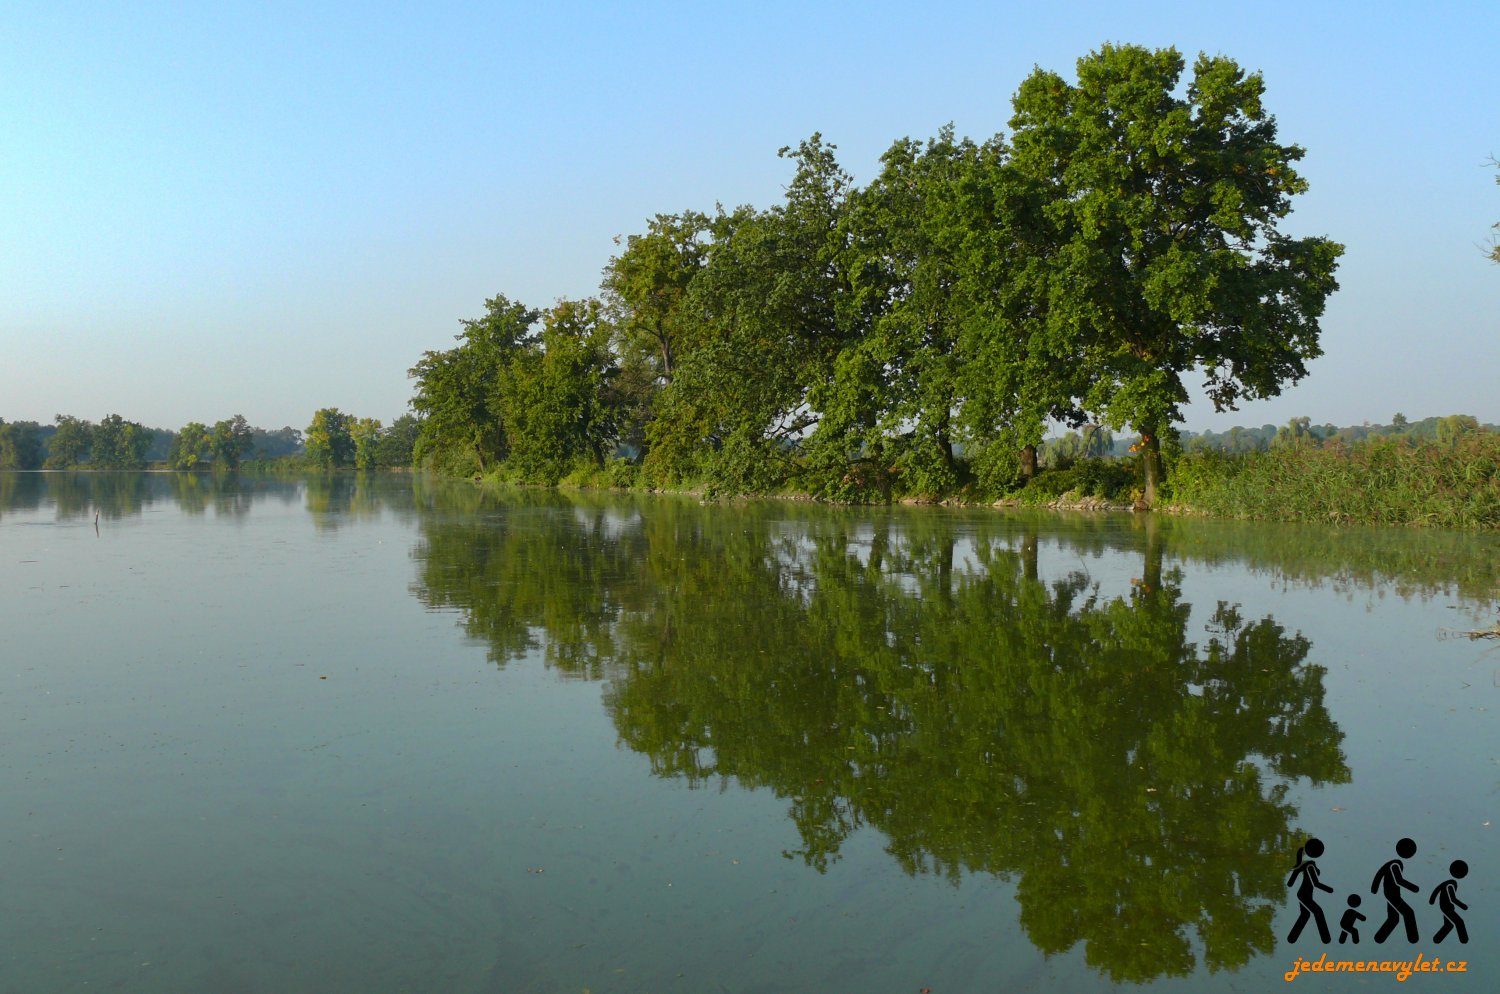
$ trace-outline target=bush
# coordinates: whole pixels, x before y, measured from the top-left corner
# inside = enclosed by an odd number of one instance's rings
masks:
[[[1045,504],[1066,496],[1121,501],[1128,499],[1137,483],[1135,460],[1099,459],[1085,459],[1073,463],[1066,468],[1043,470],[1015,496],[1024,503]]]

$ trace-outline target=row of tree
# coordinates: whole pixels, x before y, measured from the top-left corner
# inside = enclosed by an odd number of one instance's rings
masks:
[[[411,465],[418,420],[410,415],[399,417],[388,428],[376,419],[350,417],[331,407],[317,411],[306,433],[291,427],[270,431],[250,425],[242,414],[210,424],[190,422],[177,431],[148,428],[114,413],[96,423],[69,415],[58,415],[53,425],[0,421],[0,469],[72,469],[141,470],[153,463],[181,471],[238,469],[248,460],[306,462],[319,469],[352,468],[404,468]]]
[[[1160,440],[1180,420],[1188,376],[1198,370],[1217,409],[1276,394],[1320,354],[1318,325],[1342,247],[1322,237],[1291,238],[1278,227],[1306,183],[1293,168],[1304,150],[1278,141],[1276,122],[1262,107],[1263,80],[1224,57],[1199,56],[1184,89],[1184,59],[1173,49],[1107,46],[1078,61],[1076,83],[1039,68],[1015,95],[1011,135],[977,143],[944,129],[928,141],[897,140],[871,183],[858,187],[819,135],[782,152],[796,168],[783,200],[771,207],[658,215],[608,263],[598,300],[564,301],[543,314],[499,295],[462,330],[457,348],[426,353],[414,368],[420,456],[451,468],[504,469],[520,478],[551,482],[580,462],[601,464],[618,443],[641,460],[649,480],[698,482],[741,492],[788,485],[839,498],[875,491],[950,492],[968,483],[1005,484],[1035,472],[1037,447],[1055,422],[1132,428],[1141,438],[1148,500],[1160,479]]]
[[[403,415],[386,428],[378,419],[348,416],[334,407],[317,410],[304,436],[304,453],[307,464],[322,470],[349,468],[364,470],[379,468],[404,468],[411,465],[413,448],[417,433],[417,421],[412,415]]]
[[[1373,438],[1395,438],[1416,441],[1450,442],[1469,432],[1496,431],[1496,426],[1481,424],[1475,416],[1459,414],[1410,421],[1399,411],[1388,425],[1366,424],[1340,427],[1332,424],[1314,425],[1308,417],[1293,418],[1283,426],[1267,424],[1258,428],[1235,426],[1223,432],[1184,433],[1181,440],[1184,452],[1217,450],[1238,453],[1261,451],[1292,444],[1355,444]]]
[[[154,431],[114,413],[95,423],[68,415],[58,415],[55,426],[45,432],[33,422],[0,422],[0,469],[72,468],[86,463],[96,468],[121,470],[142,469],[146,467],[155,436]]]

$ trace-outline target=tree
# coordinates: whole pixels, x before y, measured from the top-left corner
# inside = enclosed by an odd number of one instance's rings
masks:
[[[705,264],[709,249],[705,238],[711,229],[710,219],[705,214],[689,211],[674,215],[658,214],[649,222],[646,234],[628,236],[624,252],[611,258],[605,270],[602,290],[616,314],[622,341],[622,354],[648,356],[661,381],[670,382],[679,354],[690,348],[701,327],[684,308],[684,302],[694,279]]]
[[[259,458],[274,458],[299,454],[303,451],[302,431],[289,425],[275,431],[269,431],[259,428],[251,427],[251,451]]]
[[[215,467],[220,470],[236,470],[244,457],[252,450],[254,443],[253,430],[242,415],[237,415],[230,419],[220,421],[215,424],[210,441],[210,445]]]
[[[1467,415],[1455,414],[1438,419],[1436,427],[1436,438],[1441,443],[1452,444],[1466,434],[1479,431],[1479,422],[1473,415]]]
[[[837,480],[845,465],[855,456],[874,456],[882,472],[889,466],[906,475],[909,487],[929,494],[950,491],[959,479],[954,449],[963,394],[960,371],[971,358],[960,335],[964,310],[971,298],[958,293],[965,236],[986,223],[967,212],[959,191],[986,159],[1004,155],[998,140],[982,147],[956,138],[950,126],[924,144],[907,138],[896,142],[882,157],[883,172],[865,188],[851,195],[844,225],[848,247],[841,262],[848,268],[850,289],[840,318],[849,343],[837,353],[830,379],[814,386],[808,401],[822,416],[808,449],[825,465],[824,484]]]
[[[1044,212],[1056,247],[1049,260],[1051,321],[1069,330],[1090,382],[1079,403],[1113,428],[1133,425],[1145,443],[1145,500],[1154,501],[1161,475],[1160,434],[1180,418],[1187,394],[1182,377],[1201,366],[1208,395],[1217,410],[1233,409],[1240,400],[1270,397],[1306,374],[1306,363],[1320,354],[1318,319],[1337,284],[1333,276],[1343,246],[1321,237],[1291,238],[1277,228],[1307,184],[1292,167],[1304,150],[1277,142],[1277,123],[1262,107],[1263,79],[1224,57],[1199,56],[1184,95],[1176,93],[1185,62],[1177,50],[1108,45],[1078,61],[1076,86],[1040,68],[1022,83],[1014,101],[1014,160],[1024,175],[1054,192]]]
[[[378,445],[382,429],[381,421],[366,417],[355,420],[351,420],[349,430],[353,446],[353,463],[357,469],[364,470],[374,469],[378,462],[377,457]]]
[[[318,409],[305,433],[305,453],[310,464],[323,470],[347,467],[353,463],[354,443],[350,433],[351,418],[335,408]]]
[[[461,321],[464,330],[458,337],[461,345],[446,351],[428,351],[408,373],[418,384],[411,406],[422,419],[416,454],[417,459],[427,454],[472,462],[481,472],[507,455],[506,429],[500,411],[499,380],[513,357],[536,338],[533,328],[539,313],[500,295],[486,301],[486,314],[481,318]]]
[[[95,468],[117,470],[138,470],[146,467],[146,454],[154,433],[137,422],[127,421],[116,413],[103,418],[93,431],[90,461]]]
[[[56,429],[48,442],[48,454],[45,464],[47,468],[60,469],[73,468],[89,460],[93,443],[94,425],[90,422],[71,416],[58,414],[55,419]]]
[[[171,468],[184,471],[191,471],[211,458],[210,437],[209,429],[203,423],[189,422],[177,434],[168,453],[167,461]]]
[[[414,415],[406,414],[394,420],[388,428],[381,433],[376,445],[376,463],[380,466],[390,468],[406,468],[412,465],[414,448],[420,429],[420,423]]]
[[[670,478],[702,473],[717,487],[734,492],[763,489],[787,478],[796,444],[820,419],[809,398],[810,387],[831,377],[835,357],[857,327],[849,291],[844,221],[853,184],[834,156],[835,149],[815,134],[796,148],[780,151],[798,165],[783,202],[764,212],[746,208],[716,215],[708,263],[693,281],[686,305],[703,325],[701,344],[675,367],[672,381],[662,392],[648,435],[648,468]]]
[[[977,476],[990,486],[1004,486],[1018,473],[1023,481],[1031,479],[1038,470],[1038,448],[1052,422],[1079,427],[1088,419],[1078,405],[1089,384],[1085,355],[1066,308],[1055,304],[1062,233],[1049,219],[1047,211],[1062,195],[1045,172],[1018,168],[1010,151],[996,137],[958,190],[958,208],[966,219],[956,291],[970,301],[964,308],[960,342],[965,358],[961,373],[965,444]]]
[[[17,422],[7,423],[0,419],[0,469],[15,470],[33,470],[42,466],[42,449],[38,426],[32,422]]]
[[[1286,425],[1278,429],[1271,444],[1272,448],[1284,448],[1304,446],[1308,445],[1315,441],[1315,436],[1308,416],[1291,418]]]
[[[601,467],[617,433],[613,416],[605,402],[605,390],[616,369],[608,345],[613,332],[597,300],[575,301],[563,300],[543,315],[544,328],[540,341],[516,354],[500,384],[501,408],[508,431],[509,463],[521,480],[554,484],[581,460]]]

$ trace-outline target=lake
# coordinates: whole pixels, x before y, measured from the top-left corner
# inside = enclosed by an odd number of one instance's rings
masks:
[[[846,508],[772,501],[707,505],[685,498],[488,490],[397,475],[287,481],[162,474],[0,474],[0,991],[932,992],[1093,990],[1250,991],[1281,985],[1298,958],[1468,961],[1468,972],[1415,980],[1447,990],[1496,990],[1500,861],[1496,857],[1500,643],[1452,636],[1495,623],[1500,547],[1497,536],[955,508]],[[1404,837],[1418,848],[1403,864],[1420,941],[1373,942],[1388,909],[1370,883]],[[1307,839],[1323,842],[1314,897],[1335,936],[1325,944],[1314,922],[1289,943],[1300,905],[1287,880]],[[1427,899],[1460,859],[1468,944],[1432,942],[1444,915]],[[1396,975],[1308,975],[1296,988],[1390,987]],[[1362,895],[1359,946],[1336,941],[1349,895]]]

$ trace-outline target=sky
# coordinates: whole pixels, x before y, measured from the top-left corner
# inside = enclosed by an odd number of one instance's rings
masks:
[[[408,410],[408,370],[425,350],[451,347],[460,319],[478,316],[497,292],[535,307],[594,293],[617,236],[640,231],[654,213],[775,202],[791,174],[776,149],[821,131],[860,183],[874,175],[880,153],[900,136],[928,137],[947,122],[976,139],[1006,131],[1015,88],[1036,65],[1072,77],[1076,59],[1109,41],[1227,55],[1263,76],[1282,140],[1308,149],[1300,169],[1310,183],[1282,230],[1331,236],[1347,248],[1322,326],[1324,355],[1282,396],[1219,414],[1200,398],[1185,410],[1189,430],[1284,422],[1295,415],[1343,425],[1462,412],[1500,423],[1500,268],[1485,257],[1500,210],[1491,155],[1500,155],[1500,104],[1493,89],[1500,3],[1297,3],[735,4],[701,1],[681,4],[135,4],[5,3],[0,15],[0,418],[49,422],[59,412],[96,420],[112,412],[157,428],[244,414],[253,425],[304,427],[320,406],[388,421]]]

